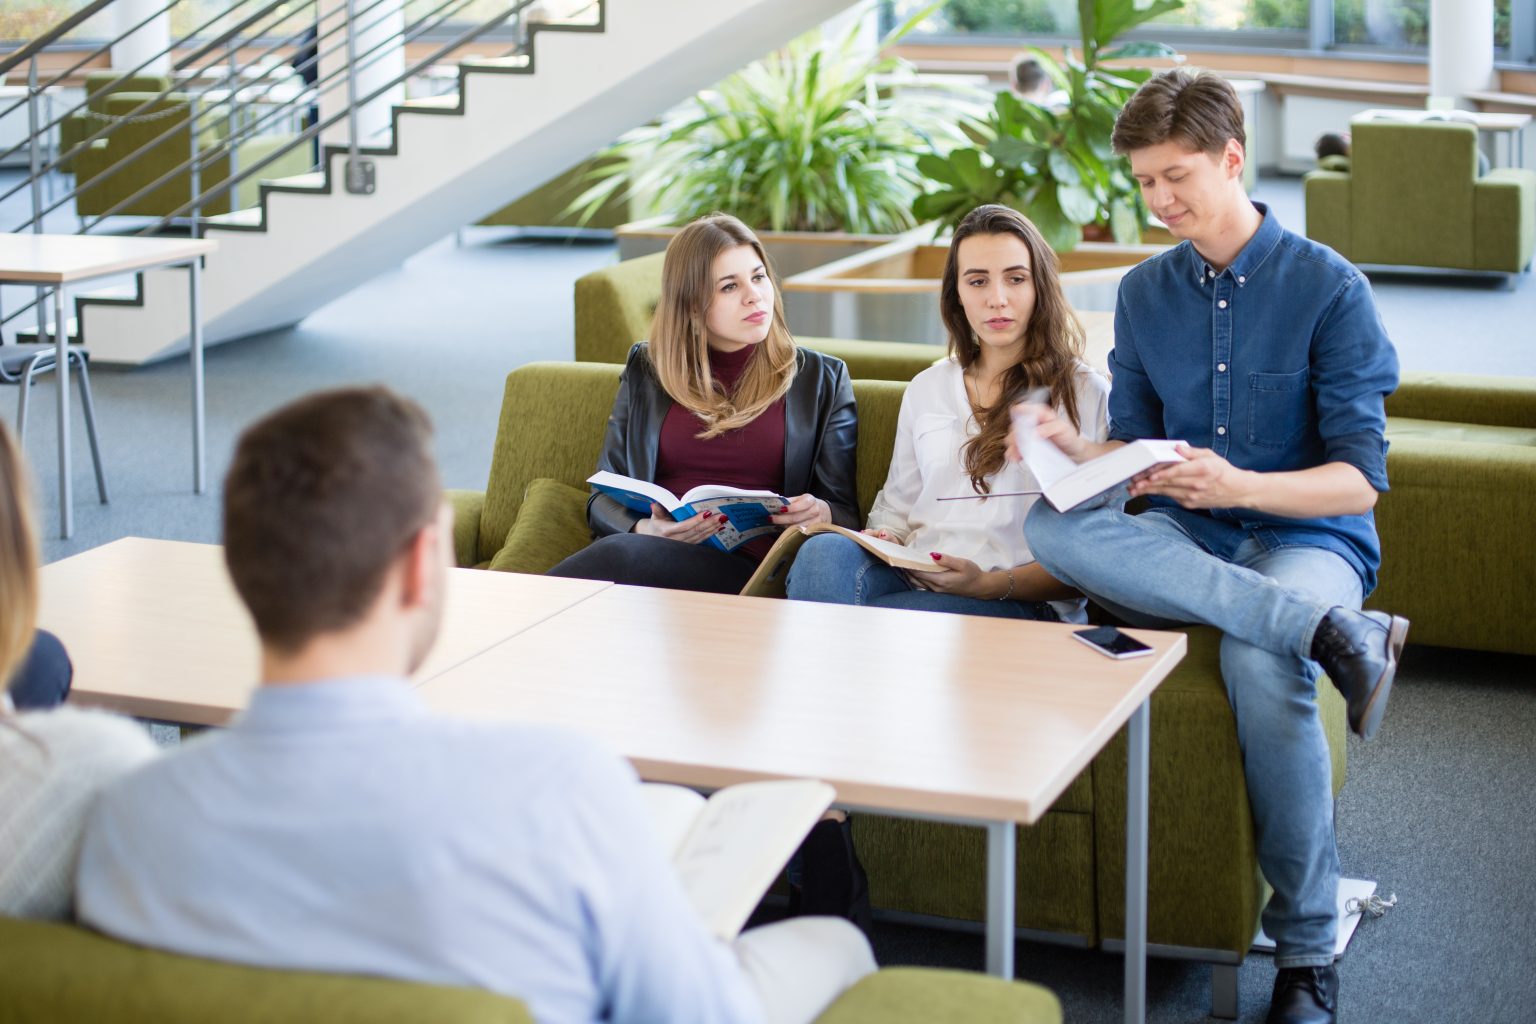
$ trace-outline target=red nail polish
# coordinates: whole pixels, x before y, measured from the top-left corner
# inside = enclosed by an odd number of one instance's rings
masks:
[[[941,557],[940,553],[930,552],[930,557],[937,562]]]
[[[702,517],[706,520],[711,518],[713,514],[711,511],[706,511],[702,513]]]

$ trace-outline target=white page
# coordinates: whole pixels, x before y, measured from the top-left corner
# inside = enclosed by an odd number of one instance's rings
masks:
[[[677,854],[706,801],[702,795],[683,787],[669,784],[646,783],[640,785],[640,793],[662,846],[669,858]]]
[[[1037,436],[1038,417],[1026,405],[1013,415],[1013,426],[1025,467],[1030,471],[1041,488],[1046,489],[1077,470],[1078,465],[1052,442]]]
[[[711,932],[727,941],[734,939],[773,880],[834,799],[833,787],[813,780],[786,780],[738,784],[719,791],[706,803],[673,860],[683,886]]]

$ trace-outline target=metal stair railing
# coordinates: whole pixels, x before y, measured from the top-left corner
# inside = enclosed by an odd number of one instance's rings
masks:
[[[288,154],[344,121],[348,122],[345,185],[352,192],[372,191],[372,162],[364,156],[357,128],[357,112],[455,51],[512,20],[520,38],[523,12],[537,0],[508,0],[507,8],[462,32],[364,95],[358,96],[357,74],[389,58],[391,51],[446,24],[474,0],[443,0],[428,12],[358,53],[357,37],[377,29],[398,10],[392,6],[366,25],[360,21],[388,0],[372,0],[363,6],[347,0],[343,19],[330,15],[273,43],[261,28],[250,35],[267,46],[243,65],[237,58],[242,36],[273,15],[263,28],[268,31],[299,11],[318,6],[318,0],[240,0],[104,85],[105,94],[175,50],[190,50],[176,62],[175,71],[184,71],[205,59],[217,60],[224,49],[223,94],[195,93],[187,87],[208,79],[213,63],[193,70],[190,81],[162,89],[124,114],[109,116],[89,110],[90,97],[44,124],[39,117],[38,97],[130,34],[184,1],[173,0],[45,82],[39,82],[38,56],[65,33],[115,1],[96,0],[22,48],[0,58],[0,72],[28,63],[28,95],[0,114],[28,106],[29,139],[0,153],[0,160],[28,145],[28,179],[0,195],[0,202],[29,187],[33,216],[14,230],[41,233],[44,218],[74,200],[89,183],[81,183],[45,209],[38,186],[44,175],[59,171],[122,123],[185,116],[190,157],[87,223],[81,217],[81,233],[88,232],[182,174],[189,175],[190,200],[138,232],[150,235],[188,217],[194,237],[201,231],[203,209]],[[242,169],[235,166],[238,147],[284,119],[310,111],[338,88],[346,88],[346,104],[323,120],[318,117],[282,145]],[[105,124],[65,151],[61,145],[46,163],[40,151],[41,137],[82,111]],[[294,79],[273,74],[277,68],[299,78],[345,47],[346,66],[305,85],[289,98],[271,103],[273,92]],[[182,132],[166,131],[99,172],[109,175],[140,161]],[[228,120],[225,135],[211,148],[200,148],[200,135],[221,110]],[[275,52],[314,46],[313,54],[296,63],[262,66]],[[38,310],[38,333],[44,333],[43,288],[36,301],[0,319],[0,329],[34,307]],[[228,159],[228,175],[212,188],[202,188],[203,172]],[[187,106],[158,111],[149,110],[171,95],[189,94]],[[601,6],[598,0],[562,20],[569,22]],[[238,19],[210,39],[202,34],[238,15]],[[322,19],[332,23],[322,34],[317,27]],[[344,38],[322,49],[322,44],[338,35]],[[255,78],[247,77],[252,68],[261,67]],[[268,109],[250,114],[257,103]]]

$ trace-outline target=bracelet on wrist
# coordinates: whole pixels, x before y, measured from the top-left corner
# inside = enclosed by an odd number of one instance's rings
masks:
[[[1013,568],[1008,568],[1002,571],[1006,573],[1008,580],[1008,586],[1004,594],[996,599],[1002,601],[1010,599],[1015,589],[1015,578]]]

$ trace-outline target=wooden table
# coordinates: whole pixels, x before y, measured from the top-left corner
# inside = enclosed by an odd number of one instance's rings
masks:
[[[1114,662],[1070,638],[1071,626],[919,612],[779,601],[613,586],[424,683],[419,693],[436,710],[470,717],[544,723],[587,733],[626,756],[644,779],[710,789],[753,779],[800,777],[823,779],[836,787],[839,805],[889,814],[983,825],[987,830],[987,963],[989,972],[1013,978],[1015,824],[1035,824],[1122,725],[1129,723],[1125,988],[1127,1021],[1144,1020],[1145,998],[1148,699],[1186,652],[1183,634],[1132,630],[1155,648],[1153,656]]]
[[[60,635],[76,668],[70,701],[147,719],[195,725],[222,725],[245,706],[259,676],[259,654],[253,626],[226,573],[220,546],[128,537],[47,565],[41,571],[40,627]],[[609,587],[606,583],[451,569],[443,629],[435,646],[414,677],[419,682],[451,668],[544,619]]]
[[[201,494],[205,489],[203,344],[200,305],[201,259],[218,248],[216,242],[205,240],[76,235],[25,234],[0,234],[0,284],[37,284],[39,342],[45,337],[46,303],[43,295],[47,287],[53,287],[58,415],[61,536],[69,539],[73,529],[70,466],[70,432],[67,347],[68,336],[63,285],[119,274],[180,265],[189,267],[190,352],[192,375],[194,491]]]

